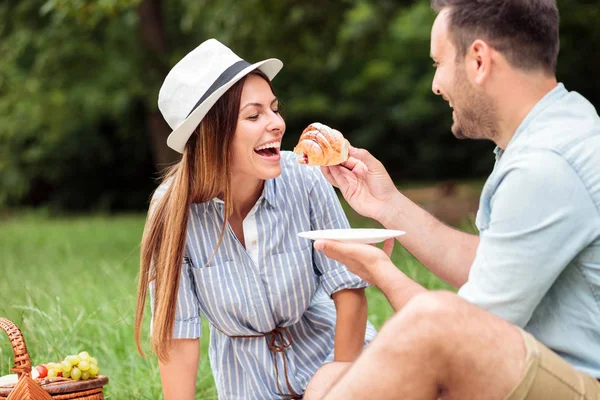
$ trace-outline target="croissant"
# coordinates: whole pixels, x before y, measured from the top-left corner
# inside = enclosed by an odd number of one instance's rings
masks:
[[[345,162],[348,158],[349,143],[340,132],[321,123],[315,122],[306,127],[302,133],[296,146],[293,151],[296,155],[296,161],[301,164],[325,166],[336,165]]]

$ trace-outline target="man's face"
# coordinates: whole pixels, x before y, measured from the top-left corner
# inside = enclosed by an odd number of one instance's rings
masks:
[[[438,15],[433,25],[431,35],[431,54],[436,70],[432,85],[432,89],[434,93],[443,97],[453,109],[453,123],[451,131],[459,139],[469,138],[474,139],[492,139],[497,136],[497,121],[495,105],[492,99],[479,87],[474,86],[469,79],[464,56],[457,60],[457,50],[450,38],[449,25],[449,8],[445,8]]]

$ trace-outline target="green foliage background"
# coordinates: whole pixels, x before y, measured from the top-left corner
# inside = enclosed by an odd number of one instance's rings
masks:
[[[433,71],[429,57],[429,34],[434,15],[427,0],[410,1],[374,0],[322,0],[318,2],[295,0],[44,0],[5,0],[0,3],[0,206],[49,204],[53,209],[80,210],[144,209],[158,169],[164,167],[151,144],[150,115],[156,115],[158,90],[169,67],[206,38],[216,37],[250,62],[273,56],[284,60],[285,68],[273,84],[283,103],[288,129],[284,148],[291,149],[303,127],[313,121],[322,121],[343,131],[356,146],[366,147],[379,157],[397,180],[429,180],[484,177],[492,166],[491,142],[461,142],[448,133],[452,118],[445,102],[430,92]],[[600,104],[600,80],[596,79],[600,55],[596,50],[600,40],[600,3],[588,0],[558,0],[561,17],[561,52],[557,74],[569,89],[581,92],[596,105]],[[159,10],[152,20],[142,9]]]

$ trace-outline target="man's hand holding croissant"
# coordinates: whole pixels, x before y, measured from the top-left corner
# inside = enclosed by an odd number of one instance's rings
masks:
[[[322,172],[329,182],[340,189],[341,193],[352,208],[362,215],[380,221],[384,211],[399,193],[391,178],[383,165],[366,150],[349,146],[349,160],[339,165],[321,167]]]
[[[399,193],[383,165],[366,150],[355,148],[345,139],[342,133],[321,123],[314,122],[303,131],[294,150],[298,163],[309,165],[319,165],[324,175],[330,183],[339,188],[341,192],[352,208],[362,215],[382,222],[383,211]]]

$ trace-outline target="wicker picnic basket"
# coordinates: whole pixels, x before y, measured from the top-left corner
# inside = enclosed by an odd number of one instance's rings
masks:
[[[0,326],[8,336],[13,348],[15,366],[10,370],[18,375],[18,384],[10,386],[0,386],[0,400],[104,400],[103,391],[103,386],[107,384],[109,378],[100,375],[92,379],[76,381],[64,378],[55,378],[33,379],[31,375],[32,368],[30,359],[21,330],[11,321],[0,317]]]

